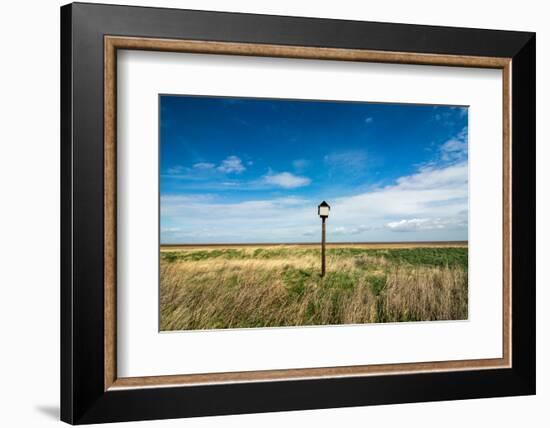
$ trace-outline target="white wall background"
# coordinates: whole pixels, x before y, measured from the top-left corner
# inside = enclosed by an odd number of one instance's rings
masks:
[[[2,335],[0,358],[0,419],[2,427],[40,427],[58,424],[59,388],[59,8],[64,3],[57,0],[29,0],[24,2],[3,2],[0,11],[0,27],[2,46],[2,63],[0,69],[0,184],[2,199],[0,214],[0,327]],[[531,427],[548,426],[550,418],[547,409],[550,404],[549,329],[550,316],[544,305],[549,297],[550,272],[547,268],[550,251],[542,246],[550,236],[548,224],[543,218],[550,218],[550,193],[542,186],[550,182],[550,169],[544,166],[550,161],[549,130],[545,120],[550,114],[549,68],[550,30],[545,2],[533,0],[514,1],[504,0],[492,1],[464,0],[459,3],[434,0],[367,2],[354,0],[324,1],[268,0],[263,2],[242,0],[165,0],[119,1],[127,4],[348,19],[536,31],[537,41],[538,201],[537,206],[538,246],[538,316],[538,392],[537,396],[310,411],[149,422],[138,423],[142,426],[173,427],[224,427],[335,426],[356,427],[373,426],[442,427],[493,426],[506,427],[527,426]]]

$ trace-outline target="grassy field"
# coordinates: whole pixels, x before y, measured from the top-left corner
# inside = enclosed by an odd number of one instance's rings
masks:
[[[320,278],[320,249],[315,245],[162,247],[160,258],[160,312],[161,330],[184,330],[315,325],[353,324],[362,323],[467,319],[468,313],[468,251],[465,243],[443,244],[335,244],[327,247],[327,274]]]

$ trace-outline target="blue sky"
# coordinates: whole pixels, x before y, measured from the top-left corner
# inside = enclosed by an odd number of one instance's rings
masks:
[[[467,107],[393,104],[161,95],[160,100],[160,163],[161,243],[313,242],[319,239],[320,221],[316,214],[317,204],[325,199],[332,207],[327,229],[327,240],[335,242],[446,240],[467,240],[468,202],[467,129]]]

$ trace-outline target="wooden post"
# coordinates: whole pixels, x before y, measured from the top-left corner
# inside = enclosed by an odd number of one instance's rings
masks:
[[[322,217],[322,236],[321,261],[321,277],[325,276],[326,269],[325,252],[326,232],[326,227],[325,223],[326,217]]]

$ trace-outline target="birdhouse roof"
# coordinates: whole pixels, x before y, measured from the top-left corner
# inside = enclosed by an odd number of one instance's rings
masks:
[[[330,210],[330,206],[326,201],[322,201],[319,205],[319,207],[328,207]]]

